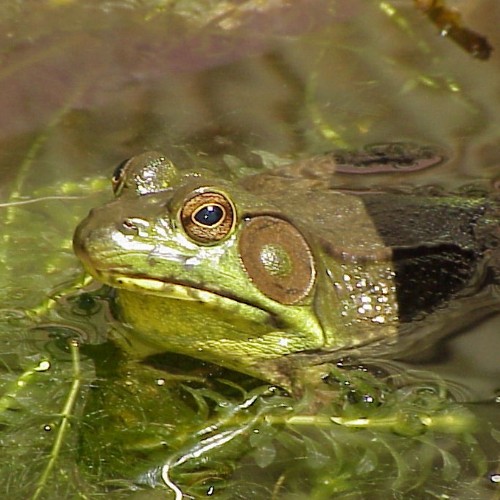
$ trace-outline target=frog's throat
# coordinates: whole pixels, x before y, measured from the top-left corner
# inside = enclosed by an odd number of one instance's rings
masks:
[[[252,318],[257,321],[268,321],[271,319],[276,319],[276,314],[263,308],[249,302],[240,300],[236,297],[230,297],[217,292],[201,288],[197,288],[187,284],[183,284],[157,279],[138,276],[126,275],[115,276],[110,273],[99,273],[99,280],[103,281],[111,287],[144,294],[148,294],[171,299],[197,302],[209,305],[229,311],[233,311],[239,314],[246,312],[250,313]]]

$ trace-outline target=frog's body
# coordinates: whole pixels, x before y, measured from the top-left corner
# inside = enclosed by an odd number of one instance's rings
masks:
[[[120,198],[92,212],[75,232],[75,250],[93,276],[118,290],[117,300],[122,320],[133,327],[134,334],[126,339],[138,357],[173,350],[289,386],[290,380],[283,359],[293,359],[296,352],[315,351],[340,353],[357,346],[397,344],[401,333],[461,294],[467,297],[484,286],[489,252],[482,234],[498,230],[498,211],[489,199],[376,192],[355,194],[330,188],[331,176],[306,176],[297,167],[244,178],[236,184],[212,179],[202,174],[181,174],[158,153],[146,153],[126,163],[115,175],[115,191]]]

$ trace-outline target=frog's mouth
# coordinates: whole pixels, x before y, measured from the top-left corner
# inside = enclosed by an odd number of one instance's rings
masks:
[[[229,296],[213,290],[193,286],[189,284],[170,281],[164,279],[121,274],[118,276],[109,271],[99,273],[98,279],[112,287],[142,294],[148,294],[174,300],[196,302],[206,307],[222,310],[247,318],[260,323],[266,322],[278,326],[279,321],[276,314],[250,302],[241,300],[238,296]]]

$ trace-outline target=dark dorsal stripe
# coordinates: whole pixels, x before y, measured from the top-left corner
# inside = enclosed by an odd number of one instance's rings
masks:
[[[470,285],[479,271],[479,266],[483,251],[475,233],[477,224],[485,212],[485,207],[481,200],[473,201],[449,197],[419,196],[404,194],[384,194],[362,195],[365,206],[385,244],[392,246],[399,314],[401,322],[409,322],[422,317],[448,302],[455,296]]]

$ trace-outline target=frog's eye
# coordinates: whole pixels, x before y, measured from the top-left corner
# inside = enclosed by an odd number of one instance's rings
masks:
[[[250,278],[263,294],[280,303],[289,305],[298,303],[307,297],[314,284],[316,274],[314,260],[308,244],[302,235],[291,223],[279,218],[265,215],[252,218],[246,223],[242,231],[239,242],[240,255],[244,266]]]
[[[204,192],[195,195],[187,200],[182,207],[180,218],[185,231],[189,237],[197,242],[207,244],[215,243],[225,238],[231,231],[234,226],[235,220],[235,210],[233,204],[227,197],[220,193],[214,192]]]
[[[126,159],[119,164],[115,169],[112,175],[111,181],[112,185],[112,189],[115,196],[119,196],[123,188],[126,171],[126,167],[130,160]]]
[[[112,177],[112,185],[115,196],[119,197],[126,194],[130,196],[141,196],[154,193],[168,189],[177,174],[177,170],[174,164],[163,154],[156,151],[148,151],[132,157],[120,163],[116,168]]]

